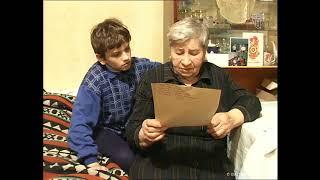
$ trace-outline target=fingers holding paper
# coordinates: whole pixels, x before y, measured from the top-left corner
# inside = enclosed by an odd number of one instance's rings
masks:
[[[228,113],[224,112],[220,112],[222,113],[216,113],[211,120],[210,124],[207,126],[208,130],[207,131],[210,135],[216,139],[221,139],[225,137],[232,129],[233,125],[233,121],[232,120],[228,115]]]
[[[141,147],[147,147],[156,142],[162,139],[165,135],[165,130],[168,128],[164,126],[156,119],[147,119],[143,121],[142,126],[139,132],[139,143]]]

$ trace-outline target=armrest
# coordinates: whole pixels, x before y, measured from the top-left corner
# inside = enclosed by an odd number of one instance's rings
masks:
[[[262,116],[254,121],[245,123],[241,126],[233,130],[228,138],[228,156],[233,163],[235,168],[235,175],[237,179],[242,177],[249,178],[255,178],[260,174],[259,179],[263,175],[264,177],[270,175],[274,179],[274,173],[272,170],[276,169],[276,165],[274,165],[274,159],[275,155],[274,154],[277,149],[277,103],[272,103],[268,102],[266,103],[262,103]],[[259,167],[261,166],[265,166],[267,161],[271,164],[269,174],[262,173],[261,171],[256,171],[257,168],[264,169],[267,167]],[[273,162],[269,162],[271,155],[273,159]],[[253,175],[252,172],[256,172]]]

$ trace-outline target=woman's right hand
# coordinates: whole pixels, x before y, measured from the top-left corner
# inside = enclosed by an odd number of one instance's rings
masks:
[[[156,119],[145,119],[142,124],[142,127],[139,132],[139,143],[140,147],[144,148],[148,147],[155,142],[161,140],[165,135],[165,130],[168,128],[162,125],[161,125],[160,121]]]
[[[101,166],[98,162],[94,162],[94,163],[89,164],[86,166],[90,168],[88,169],[95,170],[99,170],[106,171],[109,169],[107,167],[103,166]]]

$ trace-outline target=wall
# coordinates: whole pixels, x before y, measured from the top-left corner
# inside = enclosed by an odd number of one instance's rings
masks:
[[[94,25],[109,17],[118,17],[123,23],[127,25],[132,37],[131,46],[133,56],[146,57],[162,62],[164,58],[163,45],[163,26],[164,1],[69,1],[43,1],[44,8],[43,11],[44,15],[43,40],[44,63],[43,72],[43,83],[44,87],[47,91],[61,89],[77,89],[89,67],[96,61],[90,42],[90,31]]]
[[[169,42],[166,35],[168,33],[169,29],[169,28],[174,22],[174,3],[175,2],[166,0],[165,2],[164,0],[163,17],[163,53],[163,61],[164,63],[169,61],[170,51]]]

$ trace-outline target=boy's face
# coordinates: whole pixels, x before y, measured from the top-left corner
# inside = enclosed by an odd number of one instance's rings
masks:
[[[98,60],[102,65],[106,65],[110,66],[113,70],[118,71],[126,71],[130,69],[131,65],[131,49],[129,43],[123,43],[119,48],[115,48],[108,50],[109,51],[105,53],[105,58],[101,58],[98,54],[96,55],[98,59]]]

